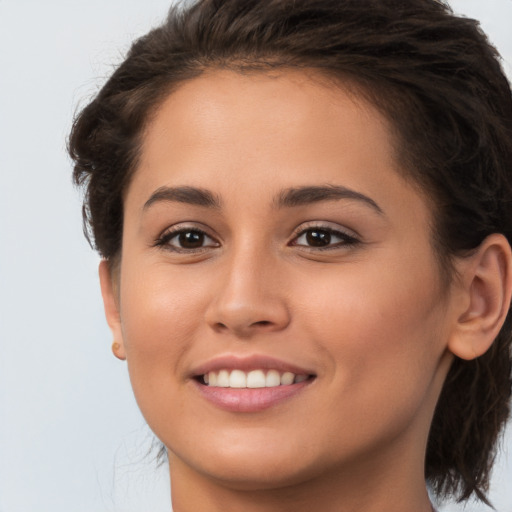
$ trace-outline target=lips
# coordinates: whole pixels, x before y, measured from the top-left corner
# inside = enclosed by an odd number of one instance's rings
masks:
[[[234,412],[258,412],[276,405],[298,394],[312,383],[316,376],[311,370],[288,363],[284,361],[264,356],[237,357],[229,355],[216,358],[194,369],[192,376],[197,390],[209,402],[222,409]]]

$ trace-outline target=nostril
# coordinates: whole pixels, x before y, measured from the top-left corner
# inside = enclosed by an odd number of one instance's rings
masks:
[[[253,334],[280,330],[286,328],[289,322],[289,315],[287,310],[282,304],[278,305],[264,303],[264,305],[231,301],[231,303],[227,304],[214,302],[206,313],[206,320],[208,325],[217,333],[224,333],[231,332],[237,335],[245,338]]]
[[[272,322],[263,320],[264,321],[258,321],[253,323],[252,325],[255,326],[267,326],[272,324]]]

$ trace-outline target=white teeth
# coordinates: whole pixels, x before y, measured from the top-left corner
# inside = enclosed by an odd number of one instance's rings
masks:
[[[295,376],[293,373],[289,372],[286,372],[282,374],[280,378],[280,384],[283,385],[291,385],[294,381]]]
[[[229,374],[227,370],[222,370],[218,373],[217,380],[217,386],[220,387],[229,387]]]
[[[213,371],[203,375],[203,380],[206,385],[215,387],[244,388],[253,388],[276,387],[282,385],[291,385],[295,383],[303,382],[308,379],[308,375],[303,374],[297,375],[291,372],[285,372],[281,373],[273,369],[267,371],[261,370],[254,370],[247,372],[237,369],[232,371],[224,370],[217,372]]]
[[[247,388],[261,388],[265,387],[265,373],[261,370],[252,370],[247,375]]]
[[[229,387],[234,388],[245,388],[247,385],[247,378],[246,373],[240,370],[233,370],[230,375],[229,378]]]
[[[274,370],[269,370],[266,375],[265,381],[266,387],[275,387],[280,385],[280,375],[278,371]]]

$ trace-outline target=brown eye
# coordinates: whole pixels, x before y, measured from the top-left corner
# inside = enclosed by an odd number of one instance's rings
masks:
[[[157,240],[156,245],[171,250],[178,252],[196,251],[199,250],[212,247],[217,247],[220,245],[215,240],[202,231],[197,229],[180,229],[165,233],[161,238]]]
[[[177,239],[178,243],[181,248],[190,249],[196,249],[202,247],[204,243],[205,238],[205,234],[201,232],[195,231],[185,231],[187,232],[182,232],[178,234]]]
[[[325,230],[319,230],[313,229],[315,230],[308,230],[305,236],[307,244],[314,247],[323,247],[331,243],[331,233]]]
[[[294,240],[291,245],[304,247],[314,249],[334,249],[342,247],[354,245],[360,242],[354,237],[341,231],[320,227],[314,227],[303,230]]]

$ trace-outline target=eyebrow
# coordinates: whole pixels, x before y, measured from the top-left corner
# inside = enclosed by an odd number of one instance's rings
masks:
[[[383,211],[375,201],[369,197],[363,194],[342,186],[330,185],[323,186],[306,186],[287,189],[278,194],[274,201],[274,207],[279,208],[295,207],[323,201],[330,201],[344,199],[348,199],[360,201],[368,205],[378,213],[383,215]],[[177,202],[210,208],[220,209],[222,203],[213,193],[206,189],[188,186],[172,187],[164,186],[157,189],[144,204],[143,210],[145,210],[155,203],[160,202]]]
[[[168,187],[164,186],[157,189],[144,204],[143,210],[145,210],[155,203],[160,202],[177,202],[210,208],[220,208],[220,200],[209,191],[205,189],[187,186],[175,187]]]
[[[382,215],[385,214],[378,204],[371,198],[363,194],[342,186],[330,185],[324,186],[307,186],[287,189],[280,193],[275,201],[276,208],[289,207],[295,207],[323,201],[328,201],[344,199],[350,199],[360,201],[368,205],[378,213]]]

